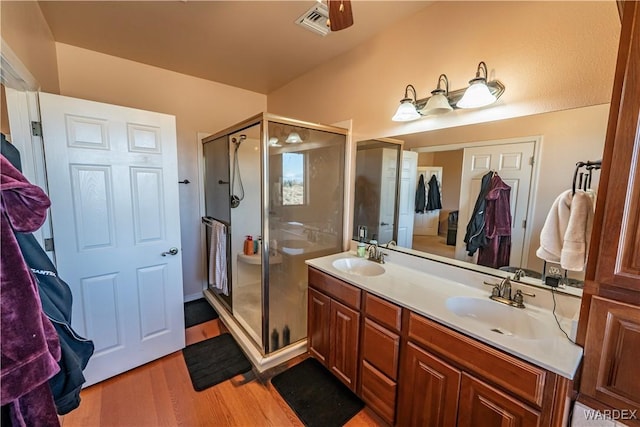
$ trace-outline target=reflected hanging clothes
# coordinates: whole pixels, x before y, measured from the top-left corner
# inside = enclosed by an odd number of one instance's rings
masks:
[[[486,244],[485,229],[485,218],[486,196],[489,190],[490,184],[494,172],[490,171],[482,176],[480,192],[475,203],[473,212],[467,226],[464,241],[466,244],[466,249],[469,256],[473,256],[478,249]]]
[[[479,249],[477,264],[489,267],[496,268],[509,265],[510,259],[512,218],[510,208],[510,195],[511,187],[502,180],[496,172],[492,177],[486,197],[485,220],[485,236],[487,240],[486,244]]]
[[[426,190],[424,178],[424,174],[420,174],[419,180],[416,191],[415,200],[415,213],[424,213],[426,205]]]
[[[427,199],[425,211],[430,211],[442,209],[441,200],[441,195],[437,178],[435,174],[433,174],[430,179],[428,184]]]

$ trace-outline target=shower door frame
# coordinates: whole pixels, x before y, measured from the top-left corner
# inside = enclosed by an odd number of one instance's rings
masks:
[[[240,132],[255,125],[260,124],[260,171],[261,187],[260,191],[262,204],[261,221],[262,238],[261,291],[262,343],[255,343],[263,355],[268,355],[270,351],[269,326],[269,248],[270,244],[269,219],[270,202],[269,197],[269,141],[269,122],[300,127],[337,134],[345,136],[344,177],[344,198],[348,192],[347,182],[348,174],[348,165],[349,129],[303,121],[265,112],[262,112],[223,130],[209,136],[202,140],[203,144],[225,136]],[[345,202],[343,199],[343,224],[349,220]],[[248,338],[254,341],[248,333]],[[232,317],[234,312],[229,310]],[[203,174],[207,172],[203,170]]]

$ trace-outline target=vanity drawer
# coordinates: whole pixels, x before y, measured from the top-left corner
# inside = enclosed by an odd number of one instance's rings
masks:
[[[367,293],[365,295],[365,312],[366,316],[395,331],[399,332],[401,328],[401,319],[402,309],[398,306],[374,295]]]
[[[397,388],[397,384],[388,378],[382,373],[365,361],[363,360],[361,374],[362,381],[361,390],[361,396],[364,401],[390,425],[394,425]]]
[[[312,268],[308,268],[308,284],[327,295],[357,310],[360,310],[361,290],[329,275]]]
[[[546,377],[546,371],[459,333],[414,313],[410,313],[408,338],[465,368],[469,371],[492,382],[541,408]]]
[[[362,357],[372,365],[393,380],[397,379],[399,357],[400,339],[399,335],[381,326],[369,319],[365,318],[364,325],[363,350]]]

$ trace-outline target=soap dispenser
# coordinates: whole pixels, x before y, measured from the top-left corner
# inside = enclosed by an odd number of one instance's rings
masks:
[[[364,242],[361,238],[357,246],[357,256],[363,258],[365,257],[366,251],[366,246]]]
[[[244,255],[253,255],[254,251],[253,240],[251,235],[247,235],[245,240],[244,242],[244,246],[243,251]]]

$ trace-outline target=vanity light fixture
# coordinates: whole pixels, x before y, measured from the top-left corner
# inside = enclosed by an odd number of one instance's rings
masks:
[[[453,110],[453,107],[450,105],[448,97],[449,91],[449,85],[447,76],[444,74],[440,74],[438,81],[437,88],[431,92],[432,96],[428,100],[425,107],[421,110],[421,114],[425,115],[434,114],[442,114]],[[444,82],[445,89],[441,89],[441,82]]]
[[[488,74],[486,65],[482,60],[478,66],[475,78],[469,81],[469,86],[466,90],[463,96],[455,105],[459,108],[477,108],[489,105],[495,102],[498,98],[489,89],[487,85],[487,78]]]
[[[410,121],[415,120],[421,117],[416,108],[416,98],[417,96],[416,91],[412,84],[406,85],[404,97],[401,101],[395,114],[392,118],[393,121],[400,122]],[[413,98],[409,98],[409,90],[413,91],[412,92]]]
[[[486,106],[495,102],[505,92],[505,86],[498,80],[487,81],[488,76],[487,65],[483,61],[479,63],[475,78],[469,81],[470,86],[452,91],[448,90],[448,78],[444,73],[439,76],[437,88],[431,92],[431,96],[426,98],[418,99],[414,86],[410,84],[406,86],[404,98],[400,101],[400,105],[392,119],[394,121],[409,121],[418,119],[426,115],[433,115],[445,113],[456,109],[477,108]],[[408,97],[410,89],[414,98]],[[440,86],[444,82],[444,89]]]

